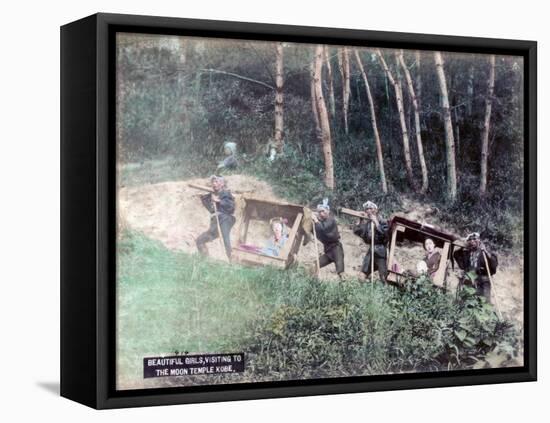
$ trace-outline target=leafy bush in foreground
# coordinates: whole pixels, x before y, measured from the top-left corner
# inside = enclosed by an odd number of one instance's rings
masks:
[[[257,322],[249,343],[253,352],[251,364],[255,373],[280,379],[294,379],[441,370],[467,368],[482,362],[485,355],[496,348],[507,353],[506,360],[511,358],[517,346],[514,332],[510,324],[498,319],[492,307],[468,288],[464,289],[457,300],[451,295],[434,287],[424,278],[408,281],[403,289],[380,284],[373,286],[351,282],[343,285],[309,282],[300,297],[289,298],[265,321]]]

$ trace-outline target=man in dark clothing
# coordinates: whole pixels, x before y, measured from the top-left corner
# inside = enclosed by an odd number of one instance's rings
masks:
[[[211,214],[210,227],[196,239],[197,248],[201,254],[208,254],[206,243],[218,238],[220,230],[228,259],[231,259],[231,251],[230,232],[236,220],[234,216],[235,208],[235,200],[232,194],[226,187],[224,178],[220,176],[211,176],[211,184],[214,192],[200,196],[203,205]]]
[[[369,277],[372,271],[371,256],[372,228],[374,228],[374,271],[378,270],[381,281],[385,281],[387,274],[387,265],[386,261],[387,255],[386,247],[389,228],[386,221],[378,218],[378,208],[376,204],[370,201],[363,204],[363,208],[367,217],[366,219],[361,218],[355,226],[353,231],[355,235],[359,236],[370,248],[364,258],[361,270],[365,277]]]
[[[319,256],[319,268],[325,267],[331,263],[335,263],[336,271],[339,277],[342,279],[345,267],[344,262],[344,254],[343,247],[340,241],[340,236],[336,219],[330,215],[330,209],[327,198],[322,203],[317,206],[317,213],[312,213],[312,218],[314,222],[316,235],[317,239],[324,245],[324,254]]]
[[[466,240],[467,246],[454,252],[453,256],[457,264],[464,272],[459,282],[459,289],[465,285],[473,286],[476,290],[477,295],[485,297],[486,301],[491,303],[491,283],[488,272],[492,275],[496,273],[498,262],[497,255],[488,251],[480,239],[480,234],[476,232],[467,236]],[[488,270],[485,259],[485,257],[489,266]]]

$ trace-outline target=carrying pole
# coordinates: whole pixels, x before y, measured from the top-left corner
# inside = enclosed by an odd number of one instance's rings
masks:
[[[373,286],[374,280],[374,223],[371,219],[370,223],[371,221],[371,283]]]
[[[368,219],[368,215],[364,212],[360,211],[355,211],[355,210],[342,207],[342,208],[339,209],[340,212],[347,215],[357,217],[363,219]]]
[[[316,260],[316,278],[319,279],[320,268],[319,257],[319,251],[318,247],[317,240],[315,225],[315,221],[313,221],[313,232],[314,240],[313,240],[315,248]]]
[[[210,187],[198,184],[193,183],[189,183],[186,185],[191,188],[211,193],[212,193],[216,192]],[[235,194],[246,194],[253,193],[256,191],[252,190],[233,190],[231,191]]]
[[[499,317],[502,321],[502,314],[500,308],[497,294],[495,285],[494,285],[492,277],[490,271],[489,264],[486,253],[485,251],[482,251],[487,272],[487,276],[488,275],[491,288],[491,291],[493,295],[495,302],[496,309]]]
[[[216,202],[212,200],[212,204],[213,204],[216,221],[217,224],[218,236],[220,240],[220,244],[222,248],[222,253],[226,253],[227,260],[230,264],[231,261],[229,256],[227,256],[224,239],[223,238],[220,224],[219,219],[218,212],[216,204]]]

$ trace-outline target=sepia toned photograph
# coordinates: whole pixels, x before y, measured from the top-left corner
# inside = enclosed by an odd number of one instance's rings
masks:
[[[524,67],[523,56],[184,36],[120,32],[116,34],[116,207],[115,390],[125,390],[325,379],[524,367],[525,155]]]

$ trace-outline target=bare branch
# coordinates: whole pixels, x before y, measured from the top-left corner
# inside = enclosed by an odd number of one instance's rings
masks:
[[[264,82],[247,77],[237,74],[230,72],[219,70],[207,68],[208,69],[201,69],[202,72],[206,72],[225,75],[257,84],[265,87],[272,90],[275,90],[275,87]]]

